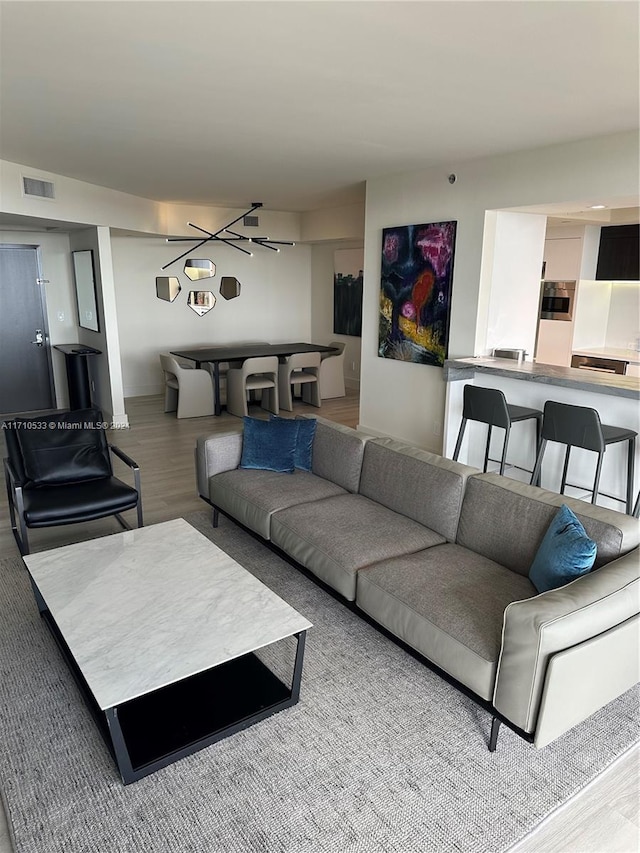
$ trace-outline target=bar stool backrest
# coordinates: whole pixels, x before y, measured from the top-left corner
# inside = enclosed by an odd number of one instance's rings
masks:
[[[605,441],[598,412],[592,408],[560,403],[555,401],[545,401],[542,431],[542,439],[582,448],[601,453],[605,451]]]
[[[463,397],[463,418],[488,424],[507,429],[510,425],[510,418],[504,393],[498,389],[485,388],[467,384],[464,388]]]

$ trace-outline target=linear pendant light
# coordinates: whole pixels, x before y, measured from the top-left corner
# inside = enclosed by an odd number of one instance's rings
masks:
[[[277,252],[280,245],[295,246],[295,242],[271,240],[267,237],[247,237],[231,230],[230,227],[243,218],[264,205],[260,202],[253,202],[251,208],[215,232],[211,232],[188,221],[189,226],[207,235],[207,236],[189,249],[160,268],[164,270],[187,255],[209,242],[216,241],[224,243],[252,257],[252,252],[243,247],[238,243],[252,243]],[[191,242],[194,238],[181,238],[169,237],[166,242]],[[219,236],[224,234],[228,236]]]

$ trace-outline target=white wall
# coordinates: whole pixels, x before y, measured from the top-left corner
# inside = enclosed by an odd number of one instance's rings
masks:
[[[453,280],[449,357],[475,355],[478,304],[486,304],[486,294],[479,292],[485,212],[534,204],[565,203],[592,197],[623,198],[638,193],[638,133],[628,133],[467,162],[452,162],[441,167],[371,180],[367,184],[360,426],[375,432],[391,434],[440,453],[445,393],[442,368],[378,358],[377,354],[380,275],[381,229],[389,226],[450,220],[458,221]],[[457,181],[451,185],[446,178],[451,171],[457,174]]]
[[[192,257],[209,257],[216,265],[216,276],[209,281],[191,283],[182,272],[183,263],[179,262],[164,271],[159,269],[173,257],[174,248],[160,238],[113,236],[111,241],[124,391],[124,397],[158,394],[164,387],[157,354],[174,349],[219,344],[236,340],[263,340],[271,342],[311,340],[311,246],[285,247],[278,253],[258,249],[249,257],[223,244],[193,253]],[[216,306],[201,318],[186,305],[189,289],[210,289],[216,297]],[[155,278],[162,275],[176,275],[183,290],[172,304],[156,298]],[[235,276],[243,287],[238,298],[226,301],[219,293],[220,279],[224,275]]]
[[[351,251],[362,253],[362,243],[340,242],[332,242],[313,245],[311,251],[312,304],[311,313],[311,338],[314,342],[327,344],[334,340],[345,342],[345,357],[344,361],[345,383],[348,387],[357,388],[360,383],[360,370],[362,338],[358,337],[335,334],[333,330],[334,261],[335,251]]]
[[[525,348],[528,360],[533,360],[537,329],[540,292],[540,275],[546,227],[546,216],[540,215],[505,212],[498,212],[494,232],[494,248],[492,253],[491,286],[485,344],[487,355],[496,347],[513,348]]]
[[[614,348],[635,349],[640,333],[640,282],[611,282],[611,296],[606,331],[605,346]]]

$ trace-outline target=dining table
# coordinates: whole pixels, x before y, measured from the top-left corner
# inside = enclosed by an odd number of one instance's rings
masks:
[[[248,358],[270,356],[277,356],[283,359],[291,355],[299,353],[314,352],[326,353],[339,351],[336,347],[306,342],[283,343],[227,344],[210,347],[202,347],[172,351],[170,355],[189,360],[194,361],[197,368],[206,363],[211,363],[213,367],[214,393],[214,415],[220,415],[222,411],[220,388],[220,363],[243,361]]]

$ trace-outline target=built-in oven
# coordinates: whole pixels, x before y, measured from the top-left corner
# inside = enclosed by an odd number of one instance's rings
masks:
[[[547,320],[571,321],[573,317],[576,287],[576,281],[543,281],[540,311],[540,318]]]

